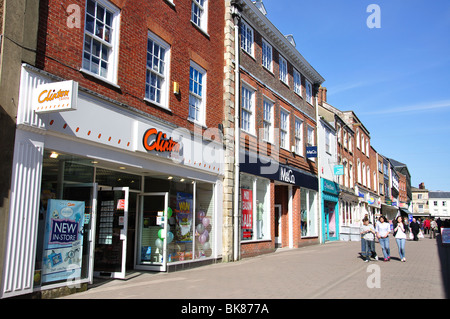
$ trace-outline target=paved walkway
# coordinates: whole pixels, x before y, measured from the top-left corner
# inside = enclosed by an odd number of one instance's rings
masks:
[[[296,249],[281,249],[274,253],[246,259],[232,263],[221,263],[188,270],[170,273],[159,273],[139,272],[127,280],[118,280],[98,281],[85,292],[64,297],[64,299],[239,299],[347,299],[351,298],[388,299],[394,298],[401,299],[442,299],[449,298],[450,284],[449,275],[450,247],[441,246],[440,240],[424,238],[417,242],[406,241],[406,262],[399,262],[396,242],[391,238],[391,252],[392,258],[390,262],[376,261],[365,263],[359,258],[360,242],[335,242]],[[382,256],[380,244],[376,243],[377,253]]]

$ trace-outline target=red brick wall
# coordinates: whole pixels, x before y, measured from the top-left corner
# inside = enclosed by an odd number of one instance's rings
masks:
[[[40,23],[37,65],[46,71],[66,79],[72,79],[79,82],[80,86],[96,92],[114,100],[178,125],[193,130],[193,124],[187,120],[189,106],[189,65],[192,60],[207,70],[206,123],[207,127],[216,128],[223,118],[223,98],[224,34],[224,3],[220,1],[209,2],[207,36],[190,22],[191,12],[191,0],[177,0],[174,8],[166,1],[160,0],[156,1],[140,0],[127,1],[123,0],[111,0],[120,10],[120,28],[118,66],[118,88],[80,72],[82,64],[85,11],[85,0],[42,0],[40,10]],[[147,39],[149,30],[171,44],[169,96],[169,105],[171,112],[162,109],[144,100],[145,92],[146,56]],[[69,28],[66,21],[69,15],[66,11],[70,4],[78,5],[81,10],[81,28]],[[181,95],[172,94],[173,81],[179,82]]]

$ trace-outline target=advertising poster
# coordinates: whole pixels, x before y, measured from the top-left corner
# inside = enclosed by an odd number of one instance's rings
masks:
[[[190,243],[193,239],[192,235],[193,223],[193,198],[192,194],[180,192],[178,192],[177,197],[176,221],[176,242],[181,243]]]
[[[252,216],[252,200],[253,202],[252,190],[248,189],[241,189],[241,193],[242,213],[242,225],[241,227],[243,231],[243,237],[244,239],[253,237],[252,236],[253,223]]]
[[[450,228],[441,228],[441,235],[442,243],[445,244],[450,244]]]
[[[83,230],[85,207],[85,203],[80,201],[73,201],[48,199],[47,215],[45,223],[44,244],[42,272],[42,283],[78,278],[81,276],[81,271],[83,240]]]

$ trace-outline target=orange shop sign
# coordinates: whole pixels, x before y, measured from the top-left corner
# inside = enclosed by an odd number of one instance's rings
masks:
[[[36,113],[61,112],[61,111],[76,110],[77,106],[78,87],[78,83],[74,81],[64,81],[60,82],[49,83],[40,85],[34,90],[33,99],[33,108]]]
[[[180,144],[171,138],[173,137],[167,138],[167,134],[157,130],[156,128],[151,128],[146,131],[143,138],[143,144],[144,148],[148,151],[167,152],[174,152],[178,153],[180,150]]]

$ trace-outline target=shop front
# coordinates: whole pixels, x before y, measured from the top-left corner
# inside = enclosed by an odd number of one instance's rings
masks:
[[[253,154],[246,153],[241,155],[240,170],[240,191],[241,241],[241,256],[246,257],[274,251],[275,249],[284,247],[295,248],[307,243],[316,242],[318,237],[317,189],[318,189],[317,177],[294,167],[283,165],[266,158],[258,157]]]
[[[322,237],[325,242],[330,241],[335,241],[339,239],[339,196],[340,190],[338,184],[323,178],[321,179],[322,185]]]
[[[2,295],[8,297],[64,286],[75,286],[92,282],[94,276],[123,279],[132,270],[168,271],[214,262],[221,258],[222,248],[221,212],[222,198],[222,146],[214,141],[202,139],[201,134],[194,136],[189,131],[138,112],[118,103],[81,88],[71,80],[67,86],[51,75],[24,64],[22,71],[12,178],[11,200]],[[44,101],[45,91],[59,92],[54,98],[63,97],[57,102],[69,105],[64,113],[57,106],[36,106],[36,101]]]

